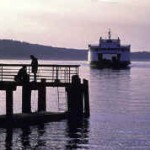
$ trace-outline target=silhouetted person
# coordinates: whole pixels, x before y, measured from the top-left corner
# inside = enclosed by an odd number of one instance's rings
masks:
[[[30,55],[30,57],[32,60],[31,64],[32,68],[32,72],[34,75],[34,81],[36,81],[36,76],[38,68],[38,61],[36,57],[32,55]]]
[[[26,67],[24,64],[22,67],[18,72],[17,76],[15,76],[15,81],[20,82],[25,82],[29,81],[29,75],[27,73]]]

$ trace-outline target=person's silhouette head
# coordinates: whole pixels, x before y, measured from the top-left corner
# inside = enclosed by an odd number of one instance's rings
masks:
[[[30,57],[31,59],[36,58],[32,55],[30,55]]]
[[[23,65],[22,68],[25,69],[26,69],[26,65]]]

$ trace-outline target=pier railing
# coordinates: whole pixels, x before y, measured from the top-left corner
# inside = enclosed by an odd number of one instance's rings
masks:
[[[70,83],[73,75],[79,75],[79,65],[56,65],[40,64],[39,66],[38,64],[37,81],[38,82],[42,81],[40,80],[42,79],[46,79],[46,82],[52,83],[57,82],[66,83]],[[34,80],[34,75],[31,70],[32,70],[31,65],[29,64],[0,64],[0,81],[14,81],[14,79],[18,72],[20,68],[24,65],[28,66],[27,67],[27,72],[29,75],[30,82]]]

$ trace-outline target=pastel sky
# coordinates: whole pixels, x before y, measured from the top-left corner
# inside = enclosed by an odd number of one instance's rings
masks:
[[[127,44],[131,44],[132,51],[150,51],[150,0],[0,0],[0,39],[11,39],[35,43],[60,47],[77,48],[87,48],[88,44],[97,43],[100,36],[107,37],[107,33],[110,28],[112,32],[112,37],[116,38],[119,36],[123,43]]]

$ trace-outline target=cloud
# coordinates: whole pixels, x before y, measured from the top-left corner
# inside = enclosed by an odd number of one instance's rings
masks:
[[[103,2],[99,0],[78,0],[74,1],[70,0],[26,0],[0,0],[0,23],[1,37],[3,38],[8,37],[22,40],[27,41],[51,44],[48,42],[51,41],[53,45],[57,45],[71,47],[86,47],[88,43],[98,40],[99,36],[107,34],[108,28],[111,28],[113,33],[117,35],[120,35],[133,42],[136,41],[143,41],[145,33],[146,39],[150,39],[149,29],[150,23],[149,17],[150,11],[150,1],[146,0],[142,1],[136,0],[125,0],[117,3]],[[143,37],[136,33],[140,32]]]
[[[120,3],[124,1],[125,0],[92,0],[90,1],[95,2],[106,3],[113,4]]]

